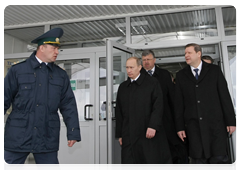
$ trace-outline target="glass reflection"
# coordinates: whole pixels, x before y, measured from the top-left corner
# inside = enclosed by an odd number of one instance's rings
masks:
[[[222,8],[223,19],[224,25],[225,35],[228,36],[232,35],[236,35],[236,9],[233,7],[224,7],[226,8]]]

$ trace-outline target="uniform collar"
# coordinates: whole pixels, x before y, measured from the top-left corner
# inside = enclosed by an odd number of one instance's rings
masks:
[[[35,68],[39,67],[41,63],[40,63],[36,57],[36,51],[35,51],[31,54],[30,59],[30,61],[33,68]],[[48,67],[52,70],[53,70],[53,64],[55,63],[48,63],[47,66]]]
[[[42,62],[44,62],[40,59],[35,55],[36,58],[41,65]],[[49,65],[47,64],[49,63],[45,62],[46,65]]]

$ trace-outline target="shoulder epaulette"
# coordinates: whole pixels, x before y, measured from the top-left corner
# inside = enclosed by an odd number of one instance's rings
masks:
[[[23,60],[18,60],[17,62],[13,62],[12,65],[16,65],[22,63],[26,61],[26,59],[21,59]]]
[[[54,63],[55,65],[56,66],[60,68],[65,71],[65,69]]]

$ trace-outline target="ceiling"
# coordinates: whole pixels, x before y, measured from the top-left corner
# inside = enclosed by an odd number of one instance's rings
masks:
[[[102,18],[110,18],[122,16],[141,14],[148,13],[152,13],[161,11],[178,10],[185,10],[189,8],[197,7],[198,6],[184,5],[10,5],[5,8],[4,15],[4,24],[5,28],[10,28],[14,26],[24,26],[36,24],[42,24],[63,23],[75,21],[90,20]]]
[[[61,43],[69,46],[66,48],[97,46],[105,45],[104,39],[112,37],[117,37],[117,42],[124,44],[125,40],[126,25],[121,27],[116,25],[126,23],[125,18],[127,16],[131,16],[169,12],[170,11],[189,10],[193,8],[201,7],[202,6],[179,5],[57,5],[53,6],[49,5],[11,5],[6,7],[4,14],[4,23],[5,33],[21,40],[29,44],[36,37],[44,33],[44,25],[51,25],[50,29],[57,27],[61,27],[64,31],[64,35],[61,39]],[[159,29],[157,24],[155,24],[155,18],[148,17],[149,23],[152,26],[142,26],[149,33],[156,33],[156,29]],[[140,28],[136,26],[132,28],[132,33],[137,35]],[[145,20],[145,18],[140,18],[136,17],[131,19],[131,21],[136,23],[141,20]],[[167,28],[164,28],[164,32],[166,32]],[[176,19],[175,17],[172,22]]]
[[[131,16],[131,27],[132,43],[138,43],[163,40],[172,40],[184,38],[217,36],[217,27],[214,6],[201,6],[179,5],[95,5],[81,5],[77,6],[69,5],[60,6],[58,5],[54,6],[48,5],[43,6],[15,5],[6,6],[4,13],[4,23],[5,33],[29,44],[35,38],[44,33],[44,25],[50,25],[50,29],[57,27],[61,27],[64,31],[64,34],[60,41],[66,48],[100,46],[105,45],[105,38],[115,38],[116,42],[124,44],[126,43],[126,25],[125,16]],[[227,23],[230,34],[232,30],[232,26],[236,25],[236,10],[232,10],[232,8],[224,8],[225,15],[223,15],[225,23]]]
[[[176,40],[184,38],[217,36],[217,24],[215,10],[215,6],[167,5],[66,5],[62,6],[58,5],[53,6],[49,5],[30,5],[10,5],[5,8],[4,15],[4,33],[21,40],[29,44],[35,38],[44,33],[44,25],[50,25],[50,29],[57,27],[61,27],[64,31],[64,35],[60,40],[63,48],[88,47],[105,45],[105,38],[115,38],[115,41],[122,44],[126,43],[126,24],[125,17],[130,16],[131,27],[132,43],[139,43],[153,41]],[[224,7],[222,11],[223,13],[223,21],[225,25],[225,33],[230,35],[235,31],[236,36],[236,9],[233,7]],[[184,56],[184,47],[177,48],[155,49],[154,52],[157,58],[175,57]],[[219,56],[215,45],[203,46],[203,53],[208,54],[215,57]],[[178,70],[181,65],[177,64],[172,71]],[[141,50],[136,52],[136,56],[141,57]],[[160,66],[170,70],[169,66],[163,64]]]

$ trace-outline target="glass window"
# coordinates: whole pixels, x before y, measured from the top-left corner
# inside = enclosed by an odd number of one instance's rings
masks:
[[[236,9],[233,7],[224,7],[226,8],[222,8],[223,19],[224,25],[225,35],[227,36],[232,35],[236,35]]]
[[[132,43],[139,43],[159,41],[168,40],[176,40],[187,39],[198,38],[203,39],[206,37],[210,37],[217,36],[217,29],[216,20],[215,9],[204,9],[206,10],[201,10],[185,12],[174,13],[154,15],[145,16],[131,17],[131,27]]]
[[[4,30],[4,53],[6,54],[17,53],[28,52],[32,52],[35,50],[36,50],[37,45],[36,44],[32,44],[31,41],[33,40],[44,33],[44,27],[42,26],[40,27],[23,28],[17,29],[10,29]]]
[[[235,109],[236,109],[236,46],[229,46],[227,47],[228,53],[228,57],[230,69],[230,74],[232,83],[233,91],[233,101]]]
[[[85,105],[90,103],[90,59],[88,58],[84,59],[76,60],[72,60],[56,61],[55,63],[65,70],[67,73],[70,79],[71,86],[76,100],[78,110],[79,118],[80,121],[85,121],[84,116],[84,109]],[[87,117],[91,117],[91,115],[86,115]]]
[[[105,20],[89,21],[72,23],[64,24],[52,25],[51,28],[61,27],[64,31],[64,35],[61,39],[61,48],[76,48],[87,47],[104,46],[105,44],[105,39],[107,38],[122,44],[126,43],[125,38],[125,34],[124,32],[119,30],[118,25],[123,25],[125,31],[125,18],[120,18],[116,19],[109,19]]]

